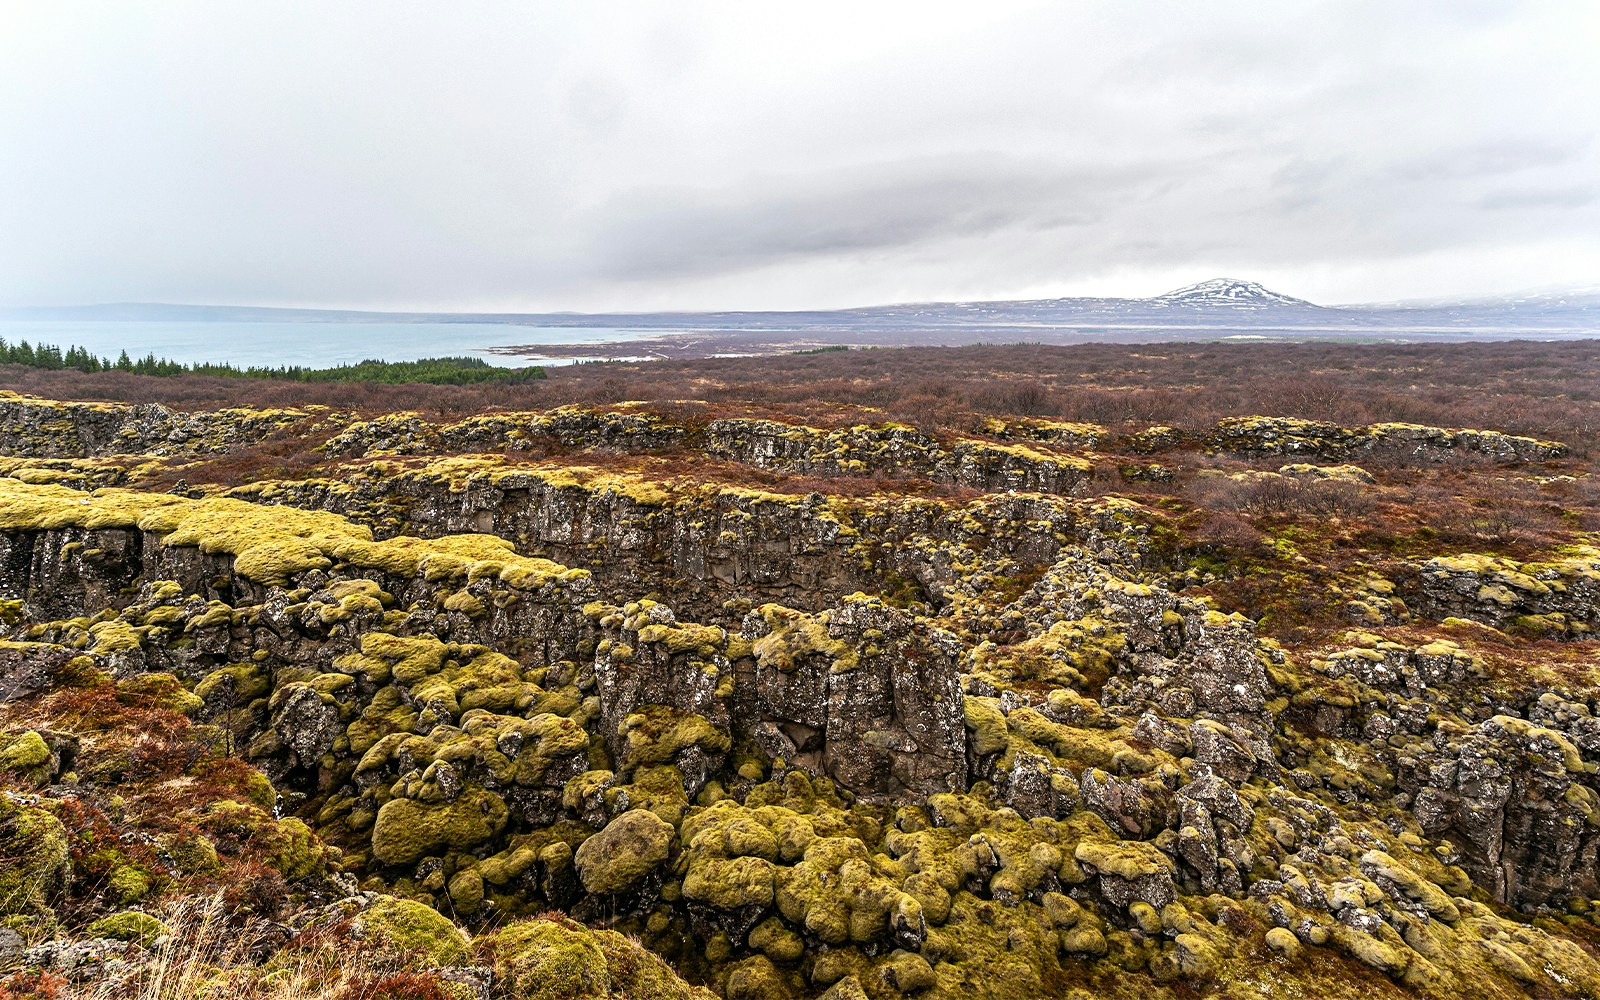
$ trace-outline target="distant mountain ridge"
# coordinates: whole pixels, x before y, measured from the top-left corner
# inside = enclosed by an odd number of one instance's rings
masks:
[[[1195,331],[1195,337],[1284,333],[1291,336],[1378,336],[1392,333],[1445,334],[1477,333],[1586,335],[1600,333],[1600,296],[1595,288],[1551,290],[1469,300],[1438,300],[1329,306],[1286,295],[1249,280],[1217,277],[1148,298],[1074,297],[1051,299],[909,303],[830,310],[615,313],[481,313],[391,312],[137,303],[0,309],[0,320],[51,321],[374,323],[479,323],[530,327],[681,331],[874,331],[907,335],[926,330],[931,341],[949,342],[958,335],[1023,337],[1054,331],[1078,331],[1102,338],[1124,330]]]

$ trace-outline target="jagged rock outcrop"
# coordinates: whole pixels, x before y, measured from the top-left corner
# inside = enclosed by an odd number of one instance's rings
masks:
[[[652,706],[671,707],[740,738],[787,732],[795,762],[813,761],[864,793],[949,790],[963,785],[964,756],[954,638],[920,628],[908,616],[873,601],[851,601],[815,617],[774,606],[748,618],[742,636],[712,625],[679,624],[669,608],[649,601],[619,609],[593,602],[590,576],[544,560],[517,556],[504,542],[485,536],[454,536],[432,542],[403,536],[380,542],[341,517],[223,501],[202,501],[115,492],[92,497],[59,487],[12,485],[12,529],[29,516],[63,527],[0,534],[9,590],[47,613],[70,605],[79,614],[114,610],[136,579],[172,581],[150,600],[191,592],[214,603],[178,612],[196,638],[181,667],[187,673],[248,658],[252,672],[234,674],[216,691],[237,702],[243,677],[269,685],[273,740],[289,755],[284,767],[309,767],[335,743],[342,696],[371,692],[387,681],[408,686],[401,698],[441,721],[465,721],[458,686],[488,676],[515,687],[526,664],[568,675],[584,669],[595,678],[599,717],[618,757],[626,756],[628,717]],[[85,640],[107,655],[139,654],[152,626],[115,619],[87,627]],[[123,556],[115,560],[60,560],[62,551],[80,553],[85,531]],[[270,675],[309,664],[322,666],[317,684],[274,682]],[[385,611],[402,600],[414,609],[396,622]],[[425,686],[440,672],[446,686],[434,697]],[[446,785],[463,779],[454,767],[439,773]],[[522,664],[490,651],[492,645],[513,650]],[[61,574],[71,574],[78,588],[58,586]],[[361,626],[395,628],[397,633],[361,631]],[[417,609],[421,597],[435,610]]]
[[[1414,796],[1412,807],[1424,834],[1451,844],[1459,855],[1458,864],[1496,897],[1516,905],[1543,904],[1600,895],[1596,864],[1600,849],[1600,800],[1593,763],[1586,763],[1576,746],[1563,734],[1519,718],[1496,716],[1461,733],[1439,733],[1431,747],[1425,744],[1403,757],[1396,777],[1399,788]]]
[[[518,925],[516,917],[555,908],[619,928],[723,996],[1034,996],[1185,984],[1254,995],[1270,977],[1305,986],[1347,980],[1377,994],[1595,995],[1600,969],[1582,948],[1600,893],[1600,721],[1580,673],[1529,684],[1477,644],[1542,615],[1581,643],[1592,614],[1590,553],[1573,551],[1570,565],[1432,560],[1394,583],[1408,614],[1291,650],[1200,596],[1160,517],[1134,500],[1000,492],[980,499],[852,500],[679,486],[649,476],[485,458],[367,463],[346,479],[253,485],[227,496],[99,491],[0,477],[0,699],[27,706],[0,724],[0,772],[28,793],[0,792],[0,847],[43,835],[27,912],[41,914],[92,852],[49,847],[87,827],[49,826],[69,794],[147,819],[187,782],[232,796],[97,873],[124,911],[164,885],[219,866],[217,848],[252,841],[254,865],[329,901],[324,923],[411,921],[455,969],[468,945],[441,912],[478,927],[518,926],[510,953],[490,950],[459,980],[533,990],[557,953],[622,981],[650,963],[557,919]],[[534,438],[654,449],[722,447],[724,459],[822,477],[899,455],[922,476],[1003,491],[1023,483],[1060,491],[1043,461],[984,442],[939,443],[898,427],[827,431],[731,420],[697,432],[645,414],[569,411],[432,425],[411,414],[369,422],[339,442],[353,452],[499,447]],[[160,726],[195,734],[193,757],[114,743],[123,707],[137,704]],[[102,792],[156,774],[134,809]],[[78,953],[67,938],[35,964]],[[139,937],[136,916],[103,925]],[[1057,432],[1006,427],[1012,441]],[[69,712],[72,730],[35,720]]]
[[[60,402],[5,392],[0,393],[0,443],[5,454],[55,458],[82,458],[109,455],[215,454],[237,446],[256,443],[294,426],[325,418],[325,408],[271,410],[243,408],[182,413],[156,403],[132,404]]]
[[[1454,616],[1501,628],[1512,627],[1542,638],[1581,638],[1589,636],[1600,623],[1600,549],[1581,545],[1556,561],[1523,563],[1513,559],[1472,554],[1435,557],[1413,568],[1404,578],[1403,592],[1408,609],[1437,620]]]
[[[1223,419],[1199,438],[1210,449],[1248,454],[1315,455],[1323,459],[1340,460],[1365,452],[1380,451],[1436,462],[1462,453],[1507,461],[1539,461],[1562,457],[1567,449],[1562,443],[1481,430],[1454,430],[1406,423],[1383,423],[1354,427],[1287,417],[1246,416]]]
[[[755,740],[769,755],[797,763],[808,762],[846,788],[869,795],[962,790],[966,785],[962,698],[958,668],[963,646],[958,638],[877,601],[857,595],[814,617],[768,606],[747,617],[740,635],[750,646],[753,665],[737,714],[751,724]]]
[[[1125,530],[1113,506],[1031,494],[997,494],[958,503],[903,498],[894,502],[777,494],[738,488],[670,490],[637,476],[606,474],[581,467],[507,466],[497,460],[459,458],[412,470],[368,469],[346,481],[276,482],[229,491],[241,499],[337,512],[372,526],[375,535],[486,532],[508,539],[520,550],[591,571],[601,588],[618,596],[669,599],[677,613],[734,627],[752,605],[773,602],[818,612],[846,595],[863,590],[941,608],[1055,561],[1065,541],[1076,538],[1096,547]]]
[[[0,399],[0,454],[41,458],[81,458],[111,455],[208,455],[259,442],[293,428],[333,433],[320,447],[329,456],[364,457],[589,448],[646,453],[694,450],[716,459],[794,474],[823,477],[893,474],[975,489],[1075,494],[1093,470],[1091,461],[1056,448],[1076,448],[1099,439],[1101,431],[1093,426],[1032,421],[991,428],[1000,441],[973,439],[944,444],[930,435],[900,425],[858,426],[834,430],[742,418],[714,419],[704,426],[679,424],[647,411],[599,411],[570,406],[547,411],[481,415],[451,424],[436,424],[415,413],[393,413],[362,421],[318,407],[278,410],[230,409],[184,413],[155,404],[61,403],[13,394]]]
[[[820,477],[877,475],[891,469],[896,474],[984,490],[1018,490],[1071,495],[1092,471],[1092,463],[1080,457],[1021,444],[968,440],[946,446],[931,435],[897,424],[830,429],[744,418],[714,419],[702,427],[676,425],[646,412],[595,412],[568,406],[547,412],[483,416],[448,425],[430,424],[415,414],[394,414],[351,424],[323,446],[330,455],[422,454],[521,451],[539,445],[596,447],[644,453],[691,447],[712,458],[791,474]],[[1061,425],[1059,430],[1038,424],[995,427],[997,436],[1030,441],[1045,447],[1078,447],[1099,438],[1095,431],[1082,425]]]
[[[568,447],[605,447],[632,450],[660,450],[684,445],[688,430],[645,412],[594,411],[578,407],[563,407],[549,411],[480,415],[452,424],[438,425],[410,412],[387,414],[365,421],[354,422],[326,442],[324,449],[329,455],[342,455],[471,453],[525,450],[542,440]]]
[[[1041,452],[1020,444],[994,444],[977,441],[959,442],[947,449],[930,435],[899,425],[826,430],[767,421],[723,419],[710,422],[705,433],[705,450],[710,456],[793,474],[816,476],[863,475],[892,468],[899,473],[985,490],[1010,490],[1070,494],[1093,467],[1085,459]]]

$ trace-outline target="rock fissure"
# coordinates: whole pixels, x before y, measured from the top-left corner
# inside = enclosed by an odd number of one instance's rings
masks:
[[[647,414],[567,411],[432,425],[411,414],[369,421],[297,412],[246,422],[250,441],[313,418],[339,429],[328,450],[348,454],[500,449],[543,436],[572,447],[684,448],[788,474],[845,478],[893,461],[923,477],[994,492],[981,497],[837,498],[696,487],[477,456],[395,467],[345,481],[256,483],[224,494],[80,488],[33,474],[0,476],[1,770],[30,792],[0,791],[0,846],[20,861],[0,882],[4,913],[39,920],[75,871],[63,797],[139,781],[196,782],[182,753],[156,760],[103,721],[145,705],[238,789],[143,847],[102,859],[121,906],[134,906],[173,879],[221,869],[248,843],[284,883],[317,887],[344,919],[466,968],[466,940],[441,913],[478,929],[553,909],[625,931],[683,975],[728,996],[1041,996],[1116,982],[1232,984],[1239,961],[1330,962],[1399,991],[1594,990],[1600,973],[1579,941],[1600,888],[1600,721],[1582,684],[1506,686],[1486,659],[1484,641],[1522,627],[1581,651],[1594,618],[1596,558],[1583,546],[1546,559],[1429,555],[1394,575],[1392,621],[1342,631],[1317,648],[1289,649],[1203,596],[1161,510],[1126,497],[1070,498],[1089,469],[1020,444],[940,442],[905,428],[800,429],[761,421],[719,420],[692,432]],[[497,930],[484,976],[532,992],[559,962],[617,977],[674,974],[624,938],[551,917]],[[1400,427],[1270,426],[1255,419],[1214,430],[1215,447],[1352,456],[1380,446],[1474,450],[1520,460],[1555,456],[1554,444]],[[101,455],[159,432],[195,452],[236,443],[229,419],[83,406],[26,447],[41,456]],[[133,909],[95,924],[106,940],[153,942],[163,932]],[[1109,435],[1081,428],[1054,438],[991,427],[1000,440],[1101,447]],[[36,944],[34,964],[103,963],[89,946]]]

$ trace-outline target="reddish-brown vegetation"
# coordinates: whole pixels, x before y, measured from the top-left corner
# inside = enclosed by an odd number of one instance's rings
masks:
[[[325,385],[188,376],[162,379],[118,373],[48,372],[16,366],[0,366],[0,385],[53,398],[158,402],[182,408],[324,404],[378,412],[411,409],[446,418],[492,409],[543,408],[569,403],[602,404],[634,399],[661,405],[684,399],[735,407],[740,416],[763,412],[823,425],[862,419],[861,407],[930,428],[966,429],[975,415],[1046,416],[1111,424],[1168,423],[1191,426],[1239,414],[1287,415],[1345,423],[1395,421],[1486,428],[1551,437],[1588,449],[1600,426],[1600,341],[1550,342],[1516,341],[1466,344],[1296,344],[1027,345],[867,350],[738,358],[581,365],[550,369],[549,380],[515,386]],[[716,409],[689,407],[710,417]]]

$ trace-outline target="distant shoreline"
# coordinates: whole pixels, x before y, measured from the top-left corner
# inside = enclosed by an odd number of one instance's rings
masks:
[[[486,353],[536,363],[678,360],[733,356],[767,356],[825,350],[972,346],[978,344],[1036,343],[1054,346],[1125,343],[1284,343],[1309,342],[1376,343],[1457,343],[1503,341],[1554,341],[1600,339],[1600,331],[1515,328],[1476,329],[1430,328],[1388,330],[1342,327],[1278,329],[1231,326],[1158,327],[1108,324],[1091,328],[1012,326],[911,331],[846,329],[742,330],[637,330],[638,337],[580,343],[537,342],[479,348]]]
[[[0,319],[0,339],[61,347],[77,346],[103,357],[154,355],[188,365],[224,364],[242,368],[335,368],[371,359],[393,362],[471,355],[498,366],[565,365],[613,361],[691,360],[733,356],[770,356],[824,350],[1022,344],[1048,345],[1184,343],[1446,343],[1502,341],[1559,341],[1600,337],[1600,324],[1590,324],[1584,316],[1486,316],[1425,323],[1420,316],[1396,316],[1386,323],[1352,322],[1313,307],[1314,316],[1299,308],[1277,321],[1263,313],[1184,315],[1173,320],[1120,316],[1055,318],[972,317],[871,319],[837,317],[751,325],[707,315],[699,325],[524,326],[501,323],[435,322],[346,322],[311,319],[152,320],[110,319]]]

